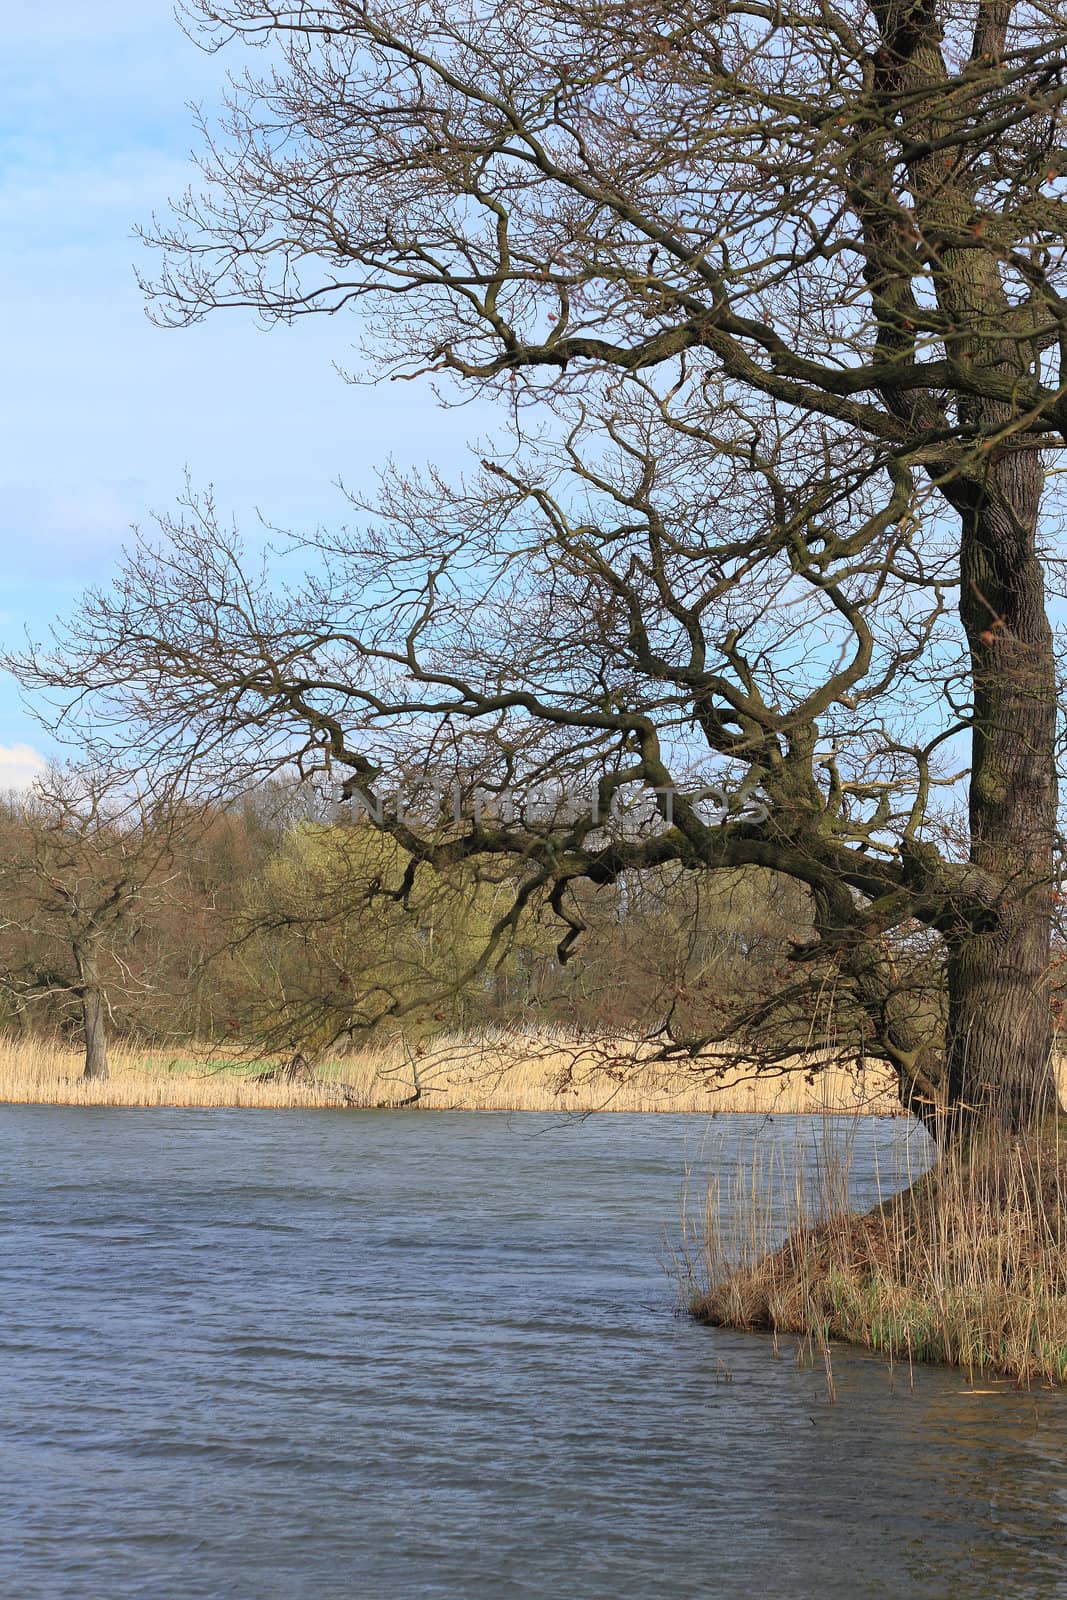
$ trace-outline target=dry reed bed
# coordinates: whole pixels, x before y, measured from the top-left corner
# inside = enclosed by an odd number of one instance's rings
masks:
[[[818,1055],[798,1059],[788,1071],[767,1075],[731,1069],[719,1075],[712,1062],[669,1065],[642,1060],[649,1048],[626,1041],[570,1041],[560,1035],[534,1034],[441,1039],[413,1054],[400,1040],[315,1066],[314,1082],[257,1081],[270,1064],[212,1052],[172,1057],[121,1047],[113,1050],[108,1080],[84,1080],[79,1056],[45,1040],[0,1040],[0,1102],[73,1105],[307,1108],[363,1108],[410,1103],[419,1109],[510,1111],[742,1113],[759,1114],[896,1113],[899,1109],[888,1072],[872,1066],[863,1074],[824,1064]]]
[[[794,1226],[784,1246],[768,1249],[765,1183],[752,1185],[749,1197],[710,1195],[704,1226],[705,1287],[689,1301],[694,1316],[714,1325],[800,1335],[822,1354],[830,1371],[829,1343],[840,1339],[878,1352],[899,1363],[938,1362],[962,1368],[971,1379],[998,1375],[1023,1383],[1067,1383],[1067,1133],[1061,1117],[1030,1137],[988,1136],[964,1151],[951,1152],[917,1180],[863,1216],[848,1213],[846,1167],[827,1162],[814,1205],[798,1184],[793,1199]],[[738,1240],[738,1209],[748,1221]]]

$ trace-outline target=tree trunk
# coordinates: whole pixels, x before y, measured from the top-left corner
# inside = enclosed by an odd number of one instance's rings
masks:
[[[962,511],[961,615],[970,646],[974,676],[974,714],[970,792],[970,859],[996,887],[986,920],[949,939],[946,1071],[949,1102],[965,1114],[1018,1129],[1047,1113],[1056,1104],[1051,1059],[1051,1023],[1048,991],[1056,816],[1056,683],[1052,633],[1046,611],[1042,566],[1036,554],[1036,529],[1044,473],[1037,451],[1017,448],[990,466],[988,483]]]
[[[98,991],[90,990],[82,994],[82,1006],[86,1055],[84,1077],[88,1079],[107,1079],[109,1075],[106,1038],[105,1009],[102,997]]]
[[[85,1079],[107,1079],[109,1075],[106,1030],[106,1010],[92,953],[76,943],[74,950],[75,960],[79,975],[79,993],[82,1011],[85,1046],[85,1065],[83,1075]]]

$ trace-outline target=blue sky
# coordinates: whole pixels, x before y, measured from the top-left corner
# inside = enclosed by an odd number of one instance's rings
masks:
[[[337,477],[355,486],[387,459],[454,461],[473,425],[471,413],[438,411],[429,390],[396,384],[371,390],[344,386],[330,362],[352,363],[353,322],[329,319],[264,333],[243,313],[219,315],[194,330],[162,331],[148,323],[132,269],[152,263],[133,231],[195,177],[189,156],[196,139],[189,103],[218,104],[227,62],[200,53],[179,31],[168,0],[7,0],[0,87],[0,310],[7,376],[0,401],[0,637],[8,645],[72,608],[84,585],[106,581],[133,525],[172,505],[188,470],[195,485],[214,484],[220,507],[251,524],[258,508],[274,522],[294,527],[341,517]],[[25,777],[49,741],[21,703],[17,684],[0,677],[0,788]]]

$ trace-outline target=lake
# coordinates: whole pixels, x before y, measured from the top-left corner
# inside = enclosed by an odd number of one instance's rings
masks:
[[[16,1600],[551,1600],[935,1597],[1067,1596],[1067,1409],[1060,1393],[972,1392],[959,1372],[902,1368],[835,1346],[833,1404],[822,1368],[796,1363],[794,1342],[703,1329],[677,1314],[678,1290],[665,1267],[678,1240],[686,1172],[691,1202],[710,1176],[752,1171],[753,1153],[778,1140],[804,1164],[817,1159],[821,1127],[803,1120],[609,1115],[571,1121],[538,1115],[76,1109],[0,1106],[3,1223],[0,1591]],[[861,1204],[901,1165],[906,1123],[870,1118],[853,1132],[853,1186]],[[922,1134],[913,1133],[911,1162],[923,1165]]]

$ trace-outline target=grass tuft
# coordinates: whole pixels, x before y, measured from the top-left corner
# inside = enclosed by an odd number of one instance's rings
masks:
[[[691,1298],[690,1310],[699,1319],[715,1325],[801,1335],[820,1348],[838,1339],[882,1353],[894,1361],[947,1363],[965,1370],[970,1379],[997,1375],[1023,1382],[1067,1383],[1067,1142],[1061,1117],[1028,1136],[988,1135],[944,1156],[918,1180],[864,1215],[851,1214],[842,1200],[847,1172],[831,1172],[814,1200],[797,1186],[790,1234],[783,1245],[767,1249],[767,1221],[750,1208],[741,1246],[737,1246],[737,1215],[724,1216],[713,1196],[704,1228],[705,1286]]]

